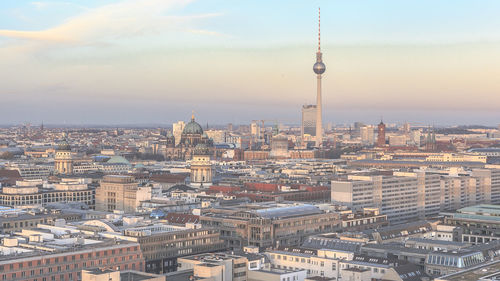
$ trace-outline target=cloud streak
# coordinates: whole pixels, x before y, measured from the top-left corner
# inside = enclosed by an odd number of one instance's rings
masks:
[[[222,14],[212,13],[183,16],[169,16],[165,15],[169,10],[177,7],[181,7],[191,2],[188,0],[142,0],[140,1],[126,1],[105,5],[85,12],[69,19],[57,26],[45,30],[35,31],[9,30],[0,30],[0,36],[8,38],[61,43],[68,43],[73,44],[77,43],[86,44],[91,44],[99,41],[119,38],[132,37],[144,35],[149,33],[174,29],[186,32],[197,33],[208,35],[220,35],[217,31],[204,30],[190,27],[191,23],[197,20],[219,16]],[[46,8],[48,4],[44,2],[33,2],[33,5],[40,8]]]

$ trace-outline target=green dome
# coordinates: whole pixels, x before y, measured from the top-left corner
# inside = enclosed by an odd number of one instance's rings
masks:
[[[196,121],[195,123],[194,115],[191,120],[184,128],[182,134],[197,134],[201,135],[203,134],[203,130],[201,126]]]
[[[210,150],[208,146],[206,144],[202,143],[199,144],[198,143],[194,149],[194,154],[197,155],[208,155],[210,154]]]
[[[57,148],[58,151],[70,151],[71,149],[71,148],[67,141],[65,140],[64,140],[60,143],[59,144]]]
[[[111,156],[109,160],[105,163],[116,164],[125,164],[130,165],[130,162],[128,160],[121,156],[118,156],[114,155],[116,156]]]
[[[63,133],[63,139],[58,145],[57,150],[60,151],[71,151],[71,147],[68,142],[66,133]]]

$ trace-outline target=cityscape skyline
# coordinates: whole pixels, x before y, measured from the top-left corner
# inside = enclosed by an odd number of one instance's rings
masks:
[[[484,1],[479,5],[465,1],[445,1],[437,5],[430,1],[408,2],[404,4],[388,1],[383,5],[319,1],[312,3],[293,2],[250,5],[232,5],[218,1],[131,1],[40,2],[24,1],[3,3],[0,25],[0,55],[3,65],[0,70],[3,80],[0,109],[3,113],[1,124],[35,123],[42,119],[48,124],[169,124],[178,120],[188,120],[191,110],[195,110],[203,121],[216,124],[232,123],[243,124],[255,119],[275,119],[292,124],[300,124],[300,106],[314,102],[315,85],[310,69],[311,54],[315,48],[315,8],[323,7],[323,50],[329,54],[325,60],[329,67],[323,87],[323,123],[343,124],[358,121],[375,124],[381,115],[389,122],[449,125],[472,124],[497,125],[500,87],[495,81],[500,69],[498,19],[494,16],[500,5],[492,1]],[[284,13],[275,13],[276,8],[285,9]]]
[[[232,1],[222,0],[0,0],[0,280],[8,281],[414,281],[500,280],[500,43],[500,0],[385,0],[371,1],[315,0]]]

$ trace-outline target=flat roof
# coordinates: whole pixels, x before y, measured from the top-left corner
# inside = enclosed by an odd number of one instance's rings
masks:
[[[493,262],[473,267],[466,270],[461,271],[447,275],[439,277],[440,280],[456,281],[471,280],[478,280],[483,277],[491,276],[495,276],[495,274],[499,274],[500,270],[500,260],[498,260]]]
[[[148,273],[130,270],[126,271],[121,271],[120,274],[120,280],[123,281],[138,281],[154,279],[155,279],[162,276],[160,275],[152,274]],[[163,275],[163,279],[165,280],[165,278]]]
[[[462,213],[467,213],[471,212],[476,213],[486,213],[500,216],[500,205],[485,204],[481,204],[479,205],[471,206],[463,208],[457,210],[457,212]]]

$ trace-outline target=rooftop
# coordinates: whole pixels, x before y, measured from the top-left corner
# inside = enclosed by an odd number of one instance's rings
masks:
[[[321,214],[322,212],[318,207],[311,205],[304,204],[306,205],[300,205],[281,207],[262,209],[254,211],[258,216],[265,218],[272,218],[270,219],[289,217],[302,216],[306,215]]]
[[[136,271],[130,270],[126,270],[128,271],[121,271],[120,274],[120,280],[123,281],[136,281],[149,280],[153,279],[157,280],[157,278],[162,277],[161,275],[154,274]],[[163,276],[163,277],[164,281],[167,278]]]
[[[500,205],[481,204],[479,205],[471,206],[463,208],[457,210],[458,213],[465,213],[482,215],[499,216],[500,216]]]
[[[492,262],[473,267],[468,269],[447,275],[439,277],[439,280],[455,281],[472,280],[480,280],[485,277],[492,275],[498,274],[500,271],[500,260]]]

